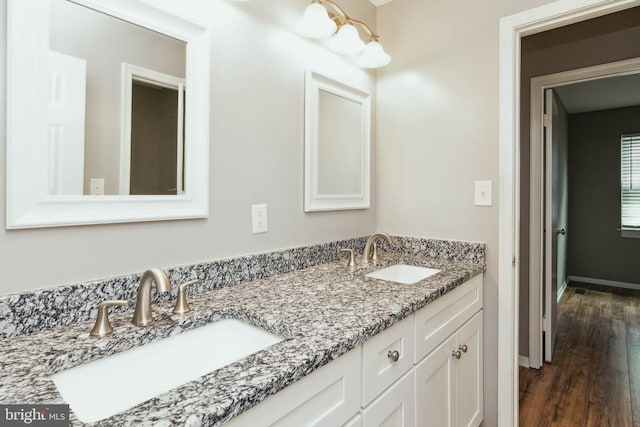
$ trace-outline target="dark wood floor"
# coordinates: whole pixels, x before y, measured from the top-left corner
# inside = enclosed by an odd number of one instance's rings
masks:
[[[576,293],[574,287],[568,287],[562,297],[559,307],[558,335],[552,363],[546,363],[541,370],[520,368],[520,427],[554,426],[640,427],[640,297],[637,293],[625,295],[588,289],[585,294]]]

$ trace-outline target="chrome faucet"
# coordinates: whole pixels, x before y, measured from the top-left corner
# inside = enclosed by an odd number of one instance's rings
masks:
[[[159,292],[167,292],[171,291],[171,284],[169,278],[163,270],[156,268],[152,268],[145,271],[142,276],[139,284],[135,309],[134,316],[132,322],[137,326],[145,326],[153,322],[151,311],[151,289],[152,283],[155,283],[156,291]]]
[[[361,265],[365,266],[369,265],[370,251],[371,244],[377,239],[381,237],[385,239],[387,243],[392,244],[392,239],[390,235],[384,232],[380,232],[374,234],[369,237],[365,245],[361,261]]]

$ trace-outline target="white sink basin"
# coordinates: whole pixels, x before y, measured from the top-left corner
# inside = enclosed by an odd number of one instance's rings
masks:
[[[235,319],[226,319],[158,341],[147,344],[55,374],[51,377],[62,396],[82,422],[94,422],[121,412],[136,405],[283,340],[284,339],[268,332]]]
[[[396,282],[404,284],[414,284],[441,271],[441,270],[423,267],[401,264],[396,264],[373,272],[365,275],[368,277],[384,280]]]

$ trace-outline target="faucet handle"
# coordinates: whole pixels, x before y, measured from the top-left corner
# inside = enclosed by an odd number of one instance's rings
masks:
[[[103,337],[108,335],[112,333],[113,329],[109,321],[107,308],[111,306],[127,306],[131,303],[127,300],[108,300],[100,303],[98,307],[98,316],[95,324],[93,328],[90,333],[90,336],[95,337]]]
[[[372,255],[371,260],[373,263],[375,265],[379,259],[378,254],[377,248],[377,244],[374,240],[373,245],[373,251]]]
[[[178,314],[183,314],[187,313],[191,310],[188,304],[186,296],[186,288],[189,286],[200,282],[199,278],[184,283],[179,286],[176,304],[173,313]]]
[[[348,267],[355,267],[355,261],[354,250],[350,248],[341,248],[337,251],[340,252],[349,252],[350,254],[350,259],[348,263]]]

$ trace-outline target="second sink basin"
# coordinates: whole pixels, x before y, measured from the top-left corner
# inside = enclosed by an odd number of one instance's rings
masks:
[[[63,371],[51,377],[62,396],[80,420],[84,422],[93,422],[116,414],[206,374],[279,342],[284,339],[264,330],[235,319],[225,319],[167,338],[153,342]]]
[[[416,283],[441,271],[441,270],[423,267],[401,264],[397,264],[381,269],[365,275],[368,277],[405,284],[412,284]]]

